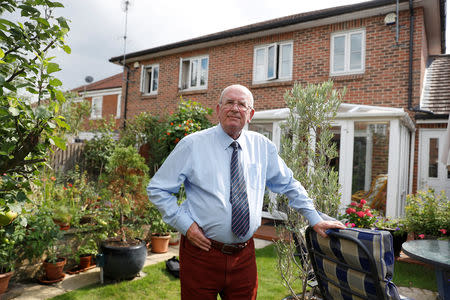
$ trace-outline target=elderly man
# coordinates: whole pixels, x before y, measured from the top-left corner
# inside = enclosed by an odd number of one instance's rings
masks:
[[[251,121],[254,114],[252,93],[245,87],[240,85],[231,85],[224,89],[216,109],[219,121],[217,126],[190,135],[181,140],[149,183],[147,190],[150,200],[158,207],[165,221],[183,234],[180,246],[180,275],[182,299],[217,299],[218,294],[224,299],[256,299],[257,287],[257,275],[254,246],[252,236],[260,225],[264,192],[266,186],[274,192],[285,194],[289,199],[290,206],[300,211],[319,234],[326,237],[325,230],[329,228],[345,228],[340,222],[323,220],[315,209],[313,203],[300,183],[293,177],[292,172],[278,155],[275,145],[265,137],[257,133],[243,130],[244,126]],[[175,194],[183,183],[185,187],[187,199],[178,207]]]

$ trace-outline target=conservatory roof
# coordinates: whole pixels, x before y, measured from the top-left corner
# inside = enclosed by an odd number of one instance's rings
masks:
[[[341,103],[337,113],[336,119],[401,119],[404,124],[412,130],[414,130],[414,125],[409,115],[405,112],[403,108],[384,107],[378,106],[361,105],[348,103]],[[254,117],[255,120],[283,120],[287,118],[289,114],[289,108],[281,108],[279,109],[275,109],[255,112]]]

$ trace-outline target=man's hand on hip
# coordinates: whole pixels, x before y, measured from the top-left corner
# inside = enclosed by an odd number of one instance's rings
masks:
[[[211,242],[204,234],[202,230],[198,225],[196,222],[193,222],[191,226],[189,228],[186,233],[186,236],[190,243],[199,248],[205,251],[209,251],[211,247]]]
[[[346,227],[339,221],[320,221],[320,222],[314,225],[313,228],[317,233],[323,237],[327,237],[327,234],[324,232],[328,229],[333,228],[345,229]]]

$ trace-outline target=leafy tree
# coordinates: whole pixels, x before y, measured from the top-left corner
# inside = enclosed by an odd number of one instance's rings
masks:
[[[39,166],[46,160],[46,156],[51,145],[55,145],[61,148],[65,147],[65,141],[56,135],[57,128],[68,129],[63,117],[57,115],[59,109],[65,99],[58,87],[62,85],[61,81],[54,77],[54,73],[60,70],[59,65],[52,61],[54,57],[49,57],[49,50],[60,48],[70,54],[70,48],[65,44],[64,37],[70,29],[65,18],[53,16],[53,10],[58,7],[63,7],[62,3],[48,0],[25,0],[21,1],[5,0],[0,2],[0,137],[0,213],[6,212],[10,210],[19,212],[22,203],[27,199],[26,195],[29,190],[29,181],[37,171]],[[37,105],[34,109],[28,102],[26,97],[19,96],[23,89],[32,94],[37,100]],[[12,20],[13,15],[20,15],[19,20]],[[46,105],[41,105],[45,98]]]
[[[285,93],[284,97],[286,104],[290,111],[287,121],[283,129],[286,134],[282,138],[280,154],[293,172],[295,178],[299,180],[308,192],[309,196],[314,200],[316,209],[331,216],[336,217],[340,200],[338,174],[330,164],[333,159],[338,155],[336,145],[332,142],[333,134],[331,130],[331,125],[345,91],[341,92],[333,89],[333,81],[328,81],[318,85],[310,84],[303,87],[296,83],[293,88]],[[278,265],[284,283],[289,289],[295,299],[297,299],[297,293],[293,290],[294,282],[300,279],[303,285],[303,296],[305,297],[308,277],[312,270],[306,250],[306,242],[303,235],[303,231],[308,222],[296,211],[287,206],[287,201],[285,197],[280,198],[279,208],[288,216],[286,222],[278,227],[284,232],[295,238],[277,242]]]

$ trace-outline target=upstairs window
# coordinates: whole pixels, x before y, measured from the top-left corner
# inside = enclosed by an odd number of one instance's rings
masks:
[[[102,107],[103,97],[94,97],[92,98],[91,107],[91,119],[101,119],[102,117]]]
[[[198,89],[206,89],[208,80],[208,66],[209,60],[208,56],[202,56],[200,57],[196,57],[184,59],[180,59],[179,87],[181,90]]]
[[[142,66],[140,91],[144,94],[157,94],[158,89],[159,69],[159,65],[157,64],[153,64],[155,65],[150,65]]]
[[[275,43],[267,45],[255,47],[254,52],[253,82],[258,83],[273,80],[292,80],[293,48],[293,42],[282,42],[280,43]]]
[[[332,75],[343,75],[359,73],[363,73],[365,65],[365,30],[355,30],[357,31],[342,32],[331,34],[331,43],[330,74]]]

